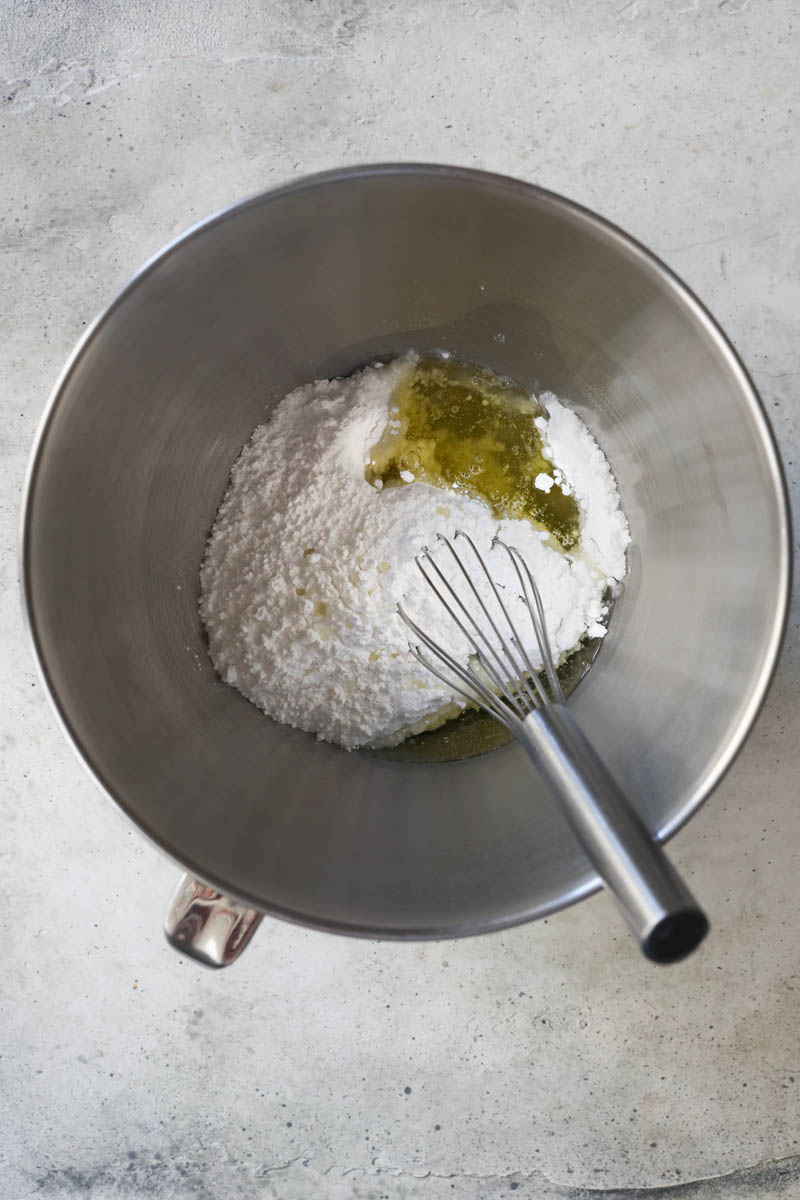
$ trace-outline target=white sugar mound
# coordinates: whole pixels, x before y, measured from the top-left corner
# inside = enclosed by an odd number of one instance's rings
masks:
[[[532,628],[518,601],[519,585],[506,552],[490,546],[495,535],[521,551],[541,591],[555,659],[576,647],[583,637],[603,635],[606,589],[624,576],[628,529],[609,464],[581,420],[549,393],[538,398],[548,417],[536,419],[557,480],[579,502],[580,551],[570,556],[525,520],[496,520],[485,503],[420,482],[379,491],[364,480],[366,454],[384,432],[392,389],[416,360],[409,354],[385,367],[371,367],[348,379],[316,382],[291,392],[250,439],[236,463],[211,535],[201,571],[201,615],[208,633],[211,658],[220,674],[268,715],[349,749],[365,745],[389,745],[458,711],[465,702],[410,656],[408,630],[397,613],[398,602],[441,645],[465,664],[471,649],[421,577],[413,558],[427,545],[434,549],[438,532],[451,537],[458,528],[473,538],[512,607],[520,634]],[[528,651],[536,667],[542,661],[531,630]]]

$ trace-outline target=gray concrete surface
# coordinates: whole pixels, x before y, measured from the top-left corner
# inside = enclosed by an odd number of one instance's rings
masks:
[[[2,769],[0,1043],[0,1194],[4,1200],[119,1197],[419,1200],[662,1196],[677,1200],[800,1197],[800,953],[798,945],[800,639],[795,608],[785,654],[769,702],[738,765],[672,849],[707,904],[716,929],[705,949],[682,967],[657,972],[640,962],[602,896],[540,924],[488,939],[417,947],[349,942],[270,922],[235,969],[213,976],[181,961],[163,945],[159,922],[176,870],[119,819],[90,783],[58,732],[33,671],[17,605],[15,544],[21,483],[34,428],[59,367],[86,323],[144,258],[197,218],[243,194],[308,171],[361,160],[418,159],[478,165],[537,181],[599,210],[651,246],[694,286],[730,333],[751,369],[774,422],[795,496],[799,482],[798,393],[800,291],[797,37],[790,0],[622,0],[609,5],[563,0],[315,0],[3,3],[0,24],[0,280]]]

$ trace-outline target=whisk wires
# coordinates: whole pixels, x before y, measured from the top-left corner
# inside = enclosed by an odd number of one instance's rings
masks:
[[[540,653],[547,682],[546,688],[532,661],[499,588],[472,538],[459,529],[451,540],[440,534],[436,535],[451,557],[459,590],[436,561],[427,546],[415,560],[421,574],[468,643],[472,653],[466,665],[460,663],[398,606],[399,615],[433,658],[424,653],[419,644],[409,643],[409,649],[417,660],[459,695],[488,711],[513,731],[532,709],[564,701],[549,642],[542,599],[529,567],[517,549],[496,538],[491,545],[504,550],[513,564]],[[453,543],[460,537],[471,550],[472,567],[485,577],[493,603],[490,608],[478,587],[468,565]]]

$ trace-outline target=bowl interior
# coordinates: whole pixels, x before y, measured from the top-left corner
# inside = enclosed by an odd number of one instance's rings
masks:
[[[684,289],[641,249],[592,215],[530,186],[462,170],[399,167],[353,170],[316,178],[252,199],[214,218],[166,250],[118,297],[75,353],[48,411],[31,469],[24,538],[26,596],[37,656],[67,730],[102,785],[148,835],[202,878],[267,910],[320,926],[358,933],[429,936],[476,932],[540,915],[589,891],[597,880],[517,746],[463,762],[419,764],[345,752],[270,721],[214,675],[197,615],[199,562],[231,465],[253,429],[288,390],[313,378],[342,373],[383,354],[444,349],[555,393],[577,409],[612,461],[633,535],[629,574],[600,654],[574,698],[576,714],[655,833],[666,837],[698,806],[741,744],[763,695],[779,648],[788,588],[788,519],[777,458],[758,401],[725,340]]]

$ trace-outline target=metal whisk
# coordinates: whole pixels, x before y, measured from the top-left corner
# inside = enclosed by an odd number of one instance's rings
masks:
[[[552,656],[541,597],[531,572],[519,551],[496,538],[493,545],[506,552],[512,563],[543,665],[537,670],[510,612],[510,597],[506,600],[470,536],[457,530],[453,540],[437,535],[448,553],[444,557],[452,572],[444,571],[426,548],[415,560],[423,576],[472,649],[467,665],[462,665],[399,607],[399,614],[435,661],[414,644],[409,647],[418,661],[460,695],[498,718],[519,740],[559,802],[563,812],[595,869],[620,905],[629,926],[647,957],[658,962],[676,961],[695,949],[708,931],[708,920],[568,710]],[[487,585],[481,593],[469,568],[453,543],[462,538],[471,551],[472,568]]]

